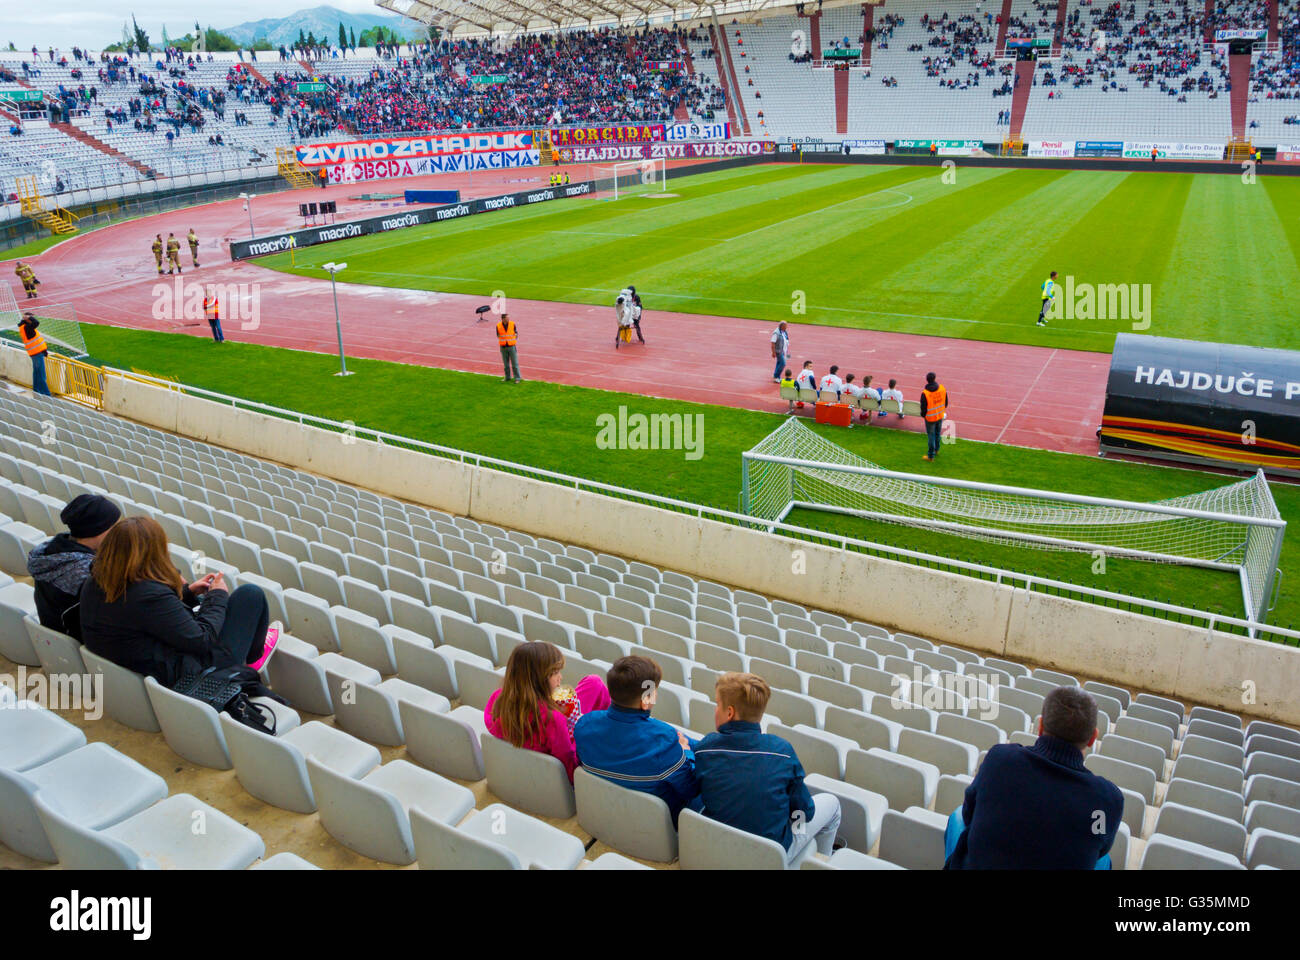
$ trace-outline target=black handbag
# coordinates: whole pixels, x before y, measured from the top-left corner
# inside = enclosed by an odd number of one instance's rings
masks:
[[[255,670],[246,666],[221,667],[208,667],[196,673],[187,671],[173,687],[174,691],[206,703],[219,713],[224,712],[242,724],[273,736],[276,731],[276,714],[264,705],[253,702],[252,697],[268,697],[282,703],[288,702],[264,686]]]

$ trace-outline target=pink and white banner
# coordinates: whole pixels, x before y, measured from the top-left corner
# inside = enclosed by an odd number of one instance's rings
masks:
[[[442,133],[419,137],[386,138],[300,145],[295,148],[298,161],[303,167],[317,167],[357,161],[412,161],[422,158],[481,153],[524,152],[538,150],[531,131],[497,131],[488,133]]]
[[[562,147],[559,152],[561,161],[565,163],[604,163],[643,159],[683,159],[748,156],[758,156],[776,153],[776,144],[772,141],[749,141],[732,140],[690,143],[670,143],[632,144],[585,147]]]

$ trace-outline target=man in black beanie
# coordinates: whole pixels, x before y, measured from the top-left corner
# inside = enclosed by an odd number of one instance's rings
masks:
[[[41,625],[81,640],[80,621],[78,610],[81,589],[90,572],[91,563],[107,531],[122,517],[119,508],[104,496],[92,494],[81,494],[73,499],[61,512],[60,517],[69,529],[32,550],[28,558],[28,571],[34,579],[35,603]]]

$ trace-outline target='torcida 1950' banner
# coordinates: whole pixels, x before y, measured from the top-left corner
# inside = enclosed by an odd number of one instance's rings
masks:
[[[558,147],[600,144],[660,142],[666,140],[666,129],[664,123],[654,124],[632,124],[563,128],[557,128],[550,131],[551,144]]]
[[[643,159],[685,159],[719,157],[757,156],[776,153],[776,144],[772,141],[744,141],[733,140],[692,143],[657,143],[649,144],[560,148],[560,157],[563,163],[602,163]]]
[[[493,153],[538,150],[530,131],[496,131],[488,133],[441,133],[418,137],[400,137],[297,145],[296,150],[297,161],[304,167],[316,167],[356,161],[410,161],[423,158],[476,153]]]

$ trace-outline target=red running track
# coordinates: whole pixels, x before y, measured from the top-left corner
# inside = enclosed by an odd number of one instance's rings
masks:
[[[1077,453],[1095,454],[1110,359],[1106,354],[801,324],[790,325],[793,357],[814,360],[819,374],[834,362],[845,372],[873,375],[877,387],[896,377],[907,398],[918,398],[927,371],[936,371],[950,390],[950,413],[959,437]],[[154,319],[158,282],[150,247],[154,234],[174,232],[181,241],[182,280],[221,284],[258,283],[260,291],[260,324],[253,330],[227,319],[222,326],[229,339],[329,353],[337,352],[330,281],[297,277],[229,260],[228,242],[248,236],[248,216],[237,198],[87,232],[29,259],[43,283],[41,302],[73,303],[81,320],[135,328],[177,330],[208,337],[207,324]],[[770,322],[659,311],[650,290],[642,326],[649,343],[614,348],[613,290],[609,306],[513,300],[508,307],[520,330],[520,365],[525,378],[779,413],[787,409],[771,379]],[[475,323],[473,309],[491,298],[340,283],[337,295],[348,354],[493,375],[502,370],[491,324]],[[340,222],[407,208],[400,200],[386,203],[348,199],[364,193],[396,193],[407,186],[457,189],[467,198],[542,187],[553,168],[531,169],[437,176],[404,181],[399,188],[381,181],[257,196],[253,201],[253,220],[260,234],[301,225],[296,206],[304,200],[337,200]],[[200,269],[192,269],[184,236],[192,226],[201,238]],[[879,421],[884,429],[922,430],[919,419]],[[591,176],[585,166],[568,167],[574,181]],[[0,264],[6,278],[13,276],[11,259]],[[22,289],[9,279],[20,302]]]

